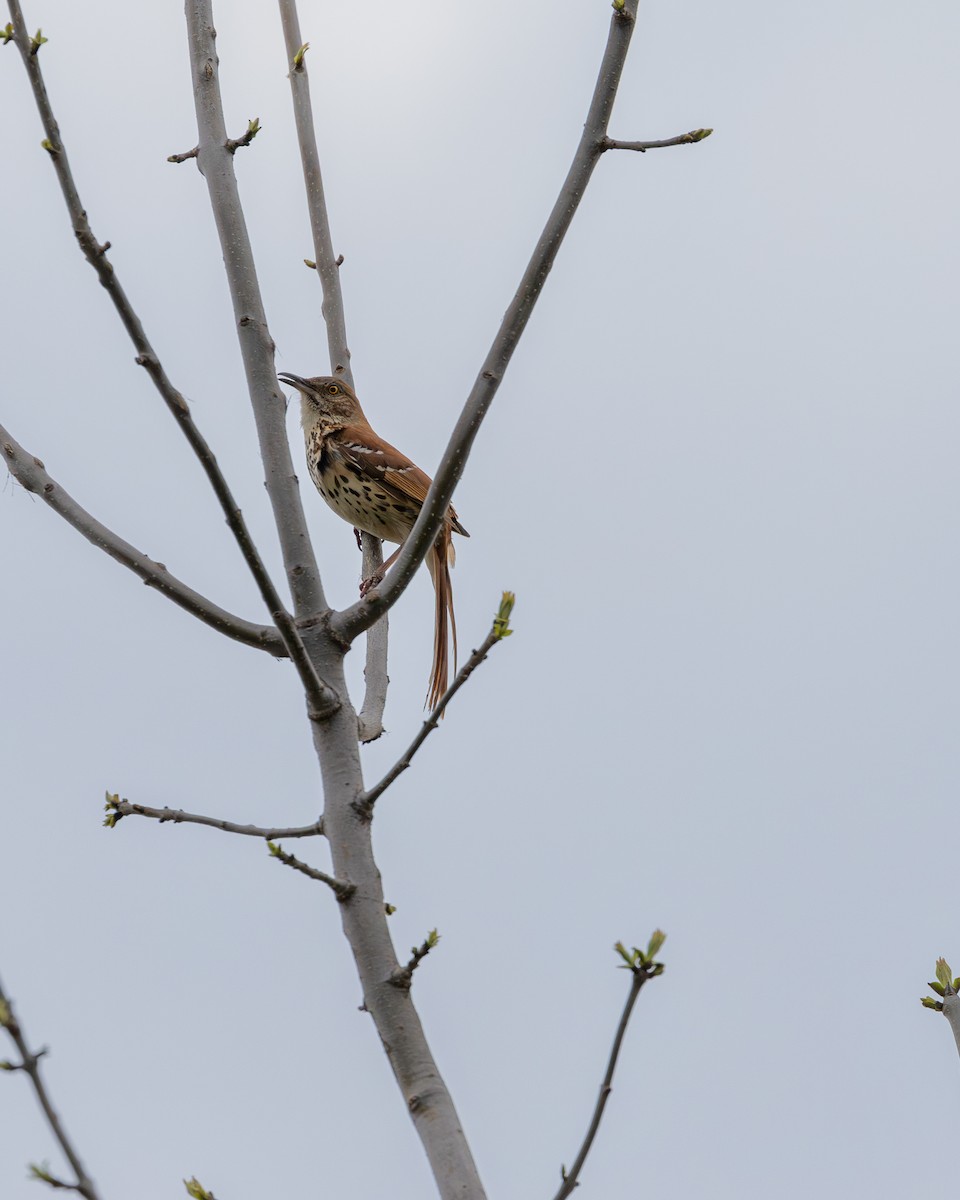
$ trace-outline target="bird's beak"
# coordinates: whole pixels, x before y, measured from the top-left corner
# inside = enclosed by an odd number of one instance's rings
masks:
[[[287,373],[279,373],[277,377],[280,381],[289,385],[301,392],[309,391],[309,385],[306,380],[301,377]]]

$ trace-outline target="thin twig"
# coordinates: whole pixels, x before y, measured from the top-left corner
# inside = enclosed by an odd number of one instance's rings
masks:
[[[312,109],[309,80],[296,0],[278,0],[288,64],[290,64],[289,79],[315,257],[311,263],[321,283],[323,299],[321,310],[326,329],[331,373],[342,375],[350,386],[354,386],[350,352],[347,342],[343,299],[339,268],[343,261],[342,254],[335,257]],[[358,721],[358,733],[361,743],[376,740],[383,732],[383,718],[388,686],[388,622],[384,619],[369,628],[366,645],[365,694]],[[363,579],[371,578],[382,565],[381,543],[370,535],[363,534]]]
[[[416,736],[400,758],[389,770],[378,783],[365,792],[357,802],[357,808],[368,819],[377,800],[402,773],[410,767],[413,758],[430,733],[437,728],[440,720],[448,704],[474,671],[487,657],[491,649],[503,637],[493,629],[480,646],[472,654],[422,725]]]
[[[50,154],[79,244],[110,297],[138,353],[135,361],[144,367],[203,467],[236,541],[308,694],[312,719],[324,719],[339,707],[339,697],[319,679],[292,618],[284,607],[213,452],[195,424],[183,395],[171,384],[131,304],[106,257],[105,246],[94,237],[70,169],[68,158],[45,86],[37,57],[31,53],[19,0],[7,0],[14,28],[14,37],[25,66],[50,149]]]
[[[107,793],[105,808],[108,814],[103,825],[113,828],[125,816],[140,816],[156,820],[160,823],[190,823],[207,826],[226,832],[269,840],[318,836],[324,834],[322,818],[312,824],[298,827],[276,828],[246,825],[218,818],[172,809],[168,807],[156,808],[131,802],[118,796]]]
[[[331,629],[345,640],[354,638],[394,604],[410,582],[437,535],[476,436],[495,395],[603,150],[608,125],[634,26],[637,0],[626,0],[623,7],[614,11],[599,75],[583,131],[571,167],[515,295],[508,308],[452,434],[418,518],[396,562],[382,583],[346,610],[331,615]]]
[[[227,636],[246,645],[265,650],[277,657],[285,657],[288,651],[274,626],[256,625],[222,609],[171,574],[163,564],[155,561],[131,545],[81,507],[47,472],[41,460],[28,452],[0,424],[0,450],[12,475],[28,491],[37,495],[89,541],[139,576],[146,585],[155,589],[205,623]]]
[[[612,1082],[624,1038],[635,1004],[644,985],[663,971],[663,965],[652,961],[652,955],[646,959],[634,949],[634,965],[629,966],[632,973],[631,986],[622,1012],[609,1057],[606,1070],[586,1135],[569,1172],[561,1169],[562,1183],[553,1200],[565,1200],[578,1185],[579,1175],[592,1146],[602,1120],[606,1105],[612,1091]],[[618,942],[617,948],[627,961],[628,956]]]
[[[261,129],[259,118],[253,118],[248,123],[248,127],[246,131],[240,138],[236,139],[231,138],[227,140],[226,147],[231,154],[235,153],[237,149],[247,147],[250,145]]]
[[[364,673],[365,687],[363,703],[358,719],[358,735],[361,742],[366,744],[378,739],[384,731],[383,719],[389,683],[388,668],[388,614],[385,614],[366,631],[366,648]],[[371,534],[362,533],[362,579],[371,578],[383,565],[382,542]]]
[[[271,857],[309,877],[325,884],[333,890],[338,901],[342,903],[350,899],[356,891],[356,885],[337,879],[330,875],[299,860],[292,855],[286,852],[277,844],[271,841],[268,846]]]
[[[190,151],[169,155],[166,161],[171,163],[180,164],[198,156],[199,147],[195,146]]]
[[[343,301],[337,261],[334,253],[312,110],[308,72],[305,65],[304,48],[295,0],[278,0],[289,70],[289,78],[315,256],[315,268],[322,287],[323,299],[322,311],[327,333],[331,373],[342,375],[350,386],[354,386],[346,335]]]
[[[41,1074],[40,1061],[46,1051],[31,1052],[19,1021],[14,1012],[11,1002],[0,984],[0,1027],[5,1028],[15,1045],[21,1057],[20,1063],[8,1065],[8,1069],[21,1070],[29,1077],[39,1103],[52,1133],[60,1146],[76,1177],[75,1184],[65,1183],[42,1169],[32,1168],[34,1176],[55,1187],[66,1187],[77,1192],[87,1200],[99,1200],[99,1194],[87,1173],[54,1108]]]
[[[430,931],[423,943],[418,947],[411,948],[411,957],[406,964],[394,971],[390,979],[391,984],[399,989],[409,990],[412,984],[413,973],[421,962],[438,943],[439,935],[436,929]]]
[[[603,139],[602,147],[603,151],[614,150],[629,150],[644,153],[646,150],[698,143],[712,134],[713,130],[708,128],[695,130],[669,139],[650,141],[624,141],[607,137]]]

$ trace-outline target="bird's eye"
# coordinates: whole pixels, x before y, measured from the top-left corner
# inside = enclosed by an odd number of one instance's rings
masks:
[[[328,385],[327,390],[328,395],[335,395],[339,394],[341,390],[339,386],[336,383]]]

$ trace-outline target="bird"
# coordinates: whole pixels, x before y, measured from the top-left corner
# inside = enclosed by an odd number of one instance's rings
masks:
[[[277,379],[299,391],[307,464],[311,479],[328,506],[353,527],[380,539],[398,544],[398,548],[372,577],[361,581],[361,596],[378,584],[397,557],[417,518],[433,480],[395,447],[378,436],[370,424],[351,385],[336,376],[303,377],[281,372]],[[435,592],[434,646],[426,703],[432,710],[447,690],[451,642],[454,672],[457,659],[457,639],[450,568],[455,561],[452,533],[470,537],[451,505],[426,560]]]

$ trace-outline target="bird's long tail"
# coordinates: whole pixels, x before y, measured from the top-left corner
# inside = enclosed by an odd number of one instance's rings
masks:
[[[457,666],[457,639],[450,568],[456,559],[449,524],[441,532],[426,558],[435,591],[435,619],[433,661],[425,707],[433,709],[447,689],[449,673],[449,650],[452,641],[454,673]]]

